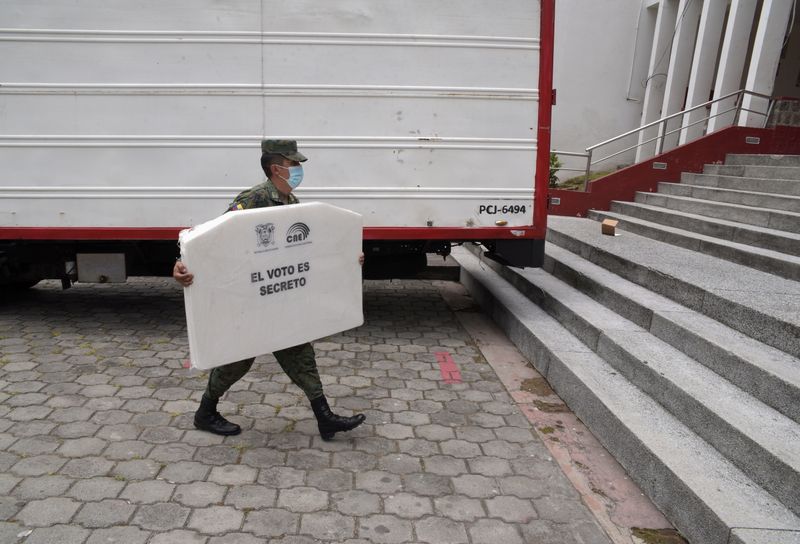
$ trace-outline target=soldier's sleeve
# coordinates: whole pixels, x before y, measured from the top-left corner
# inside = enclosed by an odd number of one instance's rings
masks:
[[[226,212],[240,210],[249,208],[248,201],[250,196],[251,190],[246,190],[236,196],[227,209]]]

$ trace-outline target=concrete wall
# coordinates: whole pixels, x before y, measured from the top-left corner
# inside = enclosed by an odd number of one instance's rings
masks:
[[[571,151],[582,151],[588,146],[638,126],[641,115],[641,98],[640,73],[631,78],[632,67],[648,63],[652,38],[652,25],[639,33],[639,41],[643,41],[637,50],[637,23],[644,4],[639,0],[605,0],[601,2],[589,2],[585,0],[558,0],[556,12],[554,75],[554,85],[557,90],[557,104],[553,109],[552,149]],[[573,172],[563,172],[558,176],[563,180],[578,174]],[[624,158],[617,164],[631,161]],[[644,13],[643,25],[648,24]],[[562,158],[562,163],[568,163],[568,159]]]

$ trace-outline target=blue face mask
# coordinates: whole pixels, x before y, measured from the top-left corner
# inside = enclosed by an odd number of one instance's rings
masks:
[[[286,167],[282,167],[288,169],[289,174],[288,178],[280,176],[291,188],[293,190],[299,186],[303,180],[303,174],[304,176],[302,165],[297,166]]]

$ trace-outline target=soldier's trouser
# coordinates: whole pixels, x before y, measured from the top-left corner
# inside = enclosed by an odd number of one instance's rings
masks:
[[[323,390],[316,364],[313,348],[310,343],[300,345],[277,351],[273,354],[284,371],[294,384],[301,388],[310,401],[323,396]],[[254,358],[250,358],[212,369],[206,390],[205,395],[213,400],[218,400],[231,386],[248,372],[254,362]]]

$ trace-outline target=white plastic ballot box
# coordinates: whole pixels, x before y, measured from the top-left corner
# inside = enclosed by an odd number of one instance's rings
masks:
[[[193,284],[184,290],[191,365],[197,368],[207,369],[304,343],[363,324],[361,268],[358,261],[362,248],[362,217],[358,214],[323,203],[309,203],[229,212],[215,219],[181,232],[179,238],[182,260],[194,277]]]

